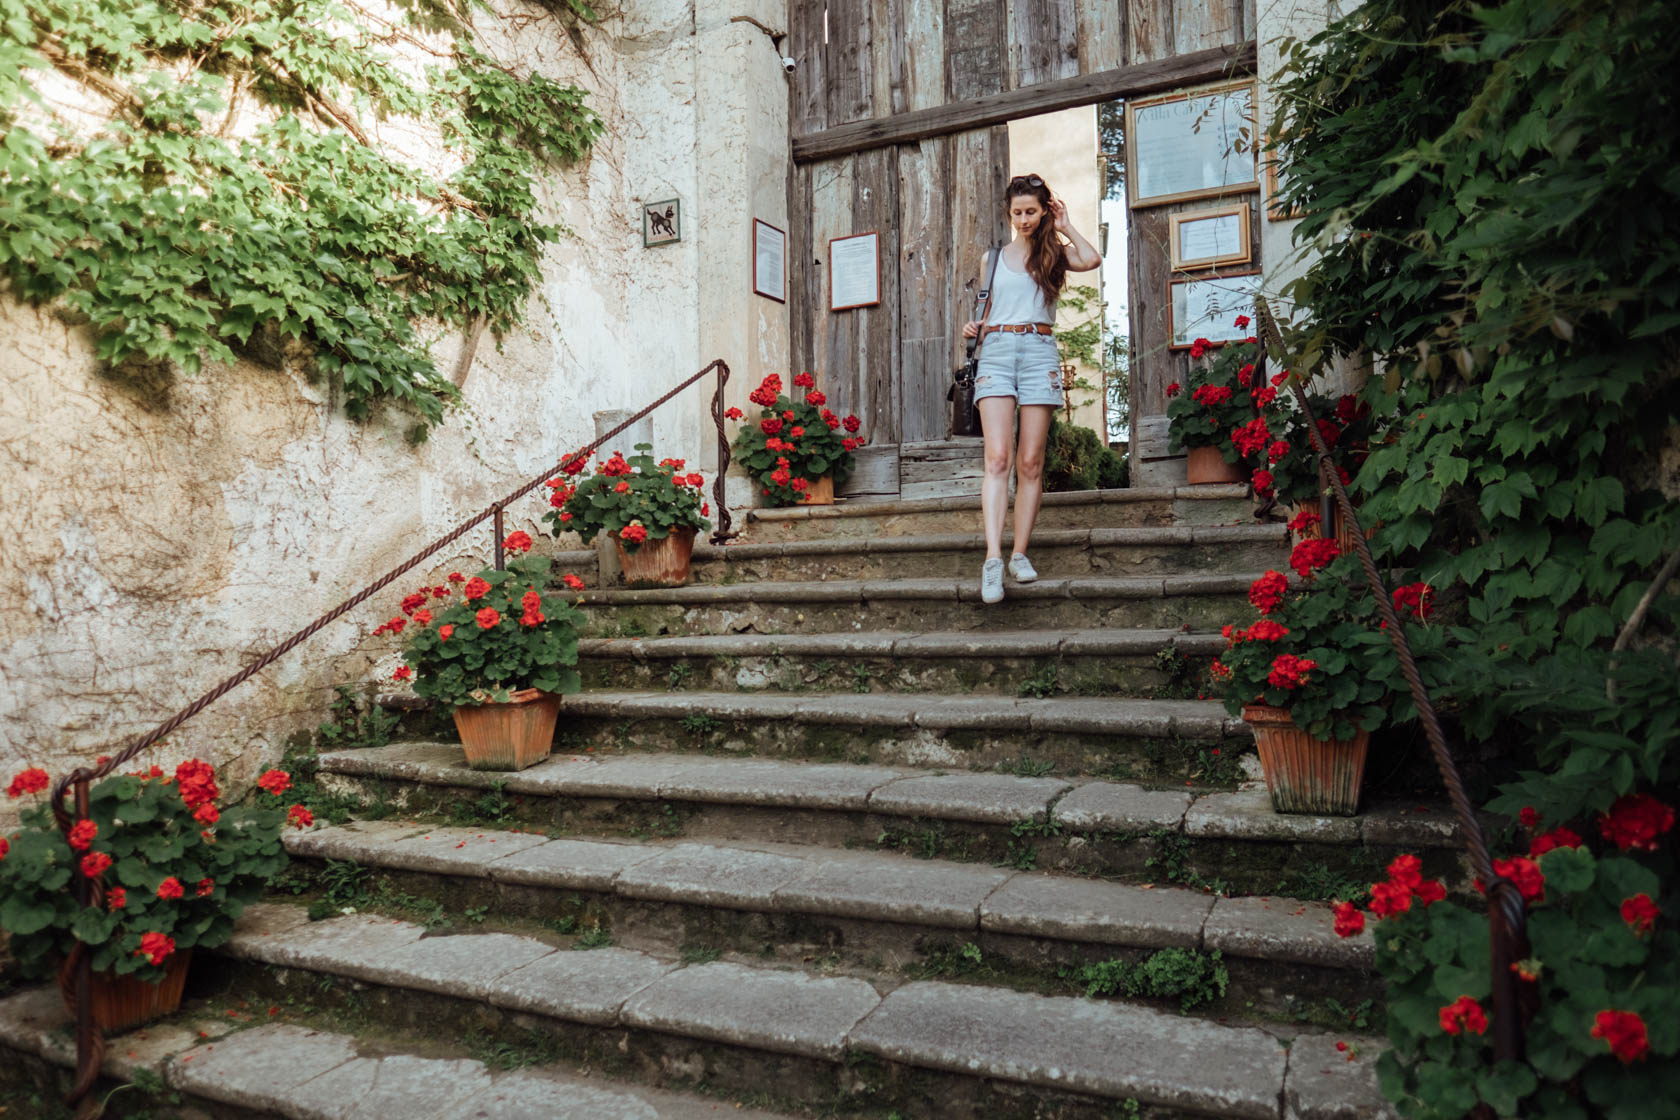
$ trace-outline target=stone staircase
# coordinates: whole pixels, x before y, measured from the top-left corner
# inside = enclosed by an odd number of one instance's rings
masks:
[[[742,542],[697,550],[694,585],[672,590],[586,589],[585,692],[567,699],[554,758],[514,775],[468,771],[450,743],[417,740],[321,756],[319,778],[350,811],[343,823],[290,837],[295,890],[253,910],[227,949],[196,962],[191,1009],[137,1041],[113,1040],[107,1074],[125,1080],[146,1067],[207,1115],[514,1117],[860,1116],[882,1120],[1068,1120],[1174,1116],[1330,1119],[1386,1115],[1373,1077],[1381,1010],[1369,938],[1335,938],[1324,897],[1371,878],[1399,850],[1421,852],[1430,871],[1459,879],[1457,833],[1441,805],[1373,804],[1357,819],[1272,814],[1243,728],[1214,703],[1185,698],[1187,668],[1221,648],[1217,626],[1242,616],[1248,582],[1286,556],[1282,528],[1254,525],[1241,489],[1199,487],[1048,496],[1033,556],[1044,578],[991,608],[978,603],[974,498],[752,512]],[[44,1065],[65,1057],[50,997],[29,991],[0,1002],[0,1042]]]

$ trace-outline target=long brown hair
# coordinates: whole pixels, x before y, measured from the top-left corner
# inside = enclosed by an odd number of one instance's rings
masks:
[[[1067,262],[1064,248],[1054,229],[1054,218],[1051,208],[1052,195],[1046,183],[1037,175],[1022,175],[1011,179],[1006,190],[1005,206],[1006,214],[1015,197],[1032,197],[1040,204],[1043,215],[1031,235],[1026,260],[1027,270],[1043,294],[1048,308],[1054,313],[1067,276]]]

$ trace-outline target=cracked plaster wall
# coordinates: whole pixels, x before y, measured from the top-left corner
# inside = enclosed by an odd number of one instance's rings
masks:
[[[782,3],[640,0],[583,33],[584,57],[554,21],[534,7],[510,6],[479,30],[498,58],[587,88],[608,129],[589,159],[550,178],[542,191],[546,210],[575,234],[550,250],[525,325],[499,341],[485,336],[463,387],[465,403],[418,449],[404,443],[401,422],[356,424],[299,371],[246,362],[135,386],[102,371],[86,329],[0,294],[0,364],[7,390],[0,426],[0,583],[13,590],[0,605],[0,777],[32,764],[57,773],[143,732],[318,614],[592,436],[595,410],[639,408],[716,356],[732,365],[731,403],[741,403],[759,376],[786,363],[786,310],[752,295],[747,267],[752,213],[785,226],[786,88],[767,35],[727,16],[745,13],[778,30],[786,26]],[[276,760],[286,739],[321,722],[335,684],[383,679],[396,664],[394,644],[366,633],[389,614],[403,586],[484,563],[491,537],[482,528],[214,705],[151,753],[160,764],[205,756],[239,782]],[[655,414],[658,453],[715,463],[705,388]],[[678,245],[642,248],[639,203],[679,196],[686,228]],[[540,494],[509,510],[509,528],[539,529]],[[451,369],[460,340],[443,338],[436,349],[442,368]]]

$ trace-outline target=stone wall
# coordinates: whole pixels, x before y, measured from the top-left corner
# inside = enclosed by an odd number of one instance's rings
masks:
[[[0,296],[6,405],[0,412],[0,582],[14,590],[0,605],[0,776],[32,764],[54,771],[115,749],[497,496],[590,440],[596,410],[638,408],[717,356],[730,362],[735,403],[763,373],[785,364],[787,325],[782,307],[754,297],[745,264],[752,215],[785,218],[786,90],[770,37],[699,0],[635,1],[576,41],[538,5],[509,6],[499,18],[480,17],[480,32],[497,59],[586,87],[608,130],[590,157],[544,184],[544,208],[573,234],[551,250],[524,327],[499,340],[484,337],[463,385],[464,404],[419,448],[406,444],[400,421],[355,423],[301,369],[244,362],[191,376],[117,379],[94,358],[90,333],[54,313]],[[379,680],[397,664],[392,641],[366,635],[391,612],[399,590],[356,610],[180,730],[152,760],[208,757],[239,781],[274,761],[286,740],[319,724],[336,684]],[[705,389],[667,405],[654,419],[658,453],[714,463]],[[680,196],[686,227],[680,244],[643,249],[639,203]],[[404,584],[483,564],[491,542],[488,527],[447,549]],[[509,511],[509,528],[539,529],[540,494]],[[778,1],[741,5],[772,30],[786,25]],[[451,368],[461,340],[449,337],[436,350],[444,369]]]

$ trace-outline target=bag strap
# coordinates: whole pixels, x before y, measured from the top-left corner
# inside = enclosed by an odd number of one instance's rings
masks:
[[[994,244],[990,251],[990,260],[984,285],[976,295],[976,307],[978,321],[983,324],[989,314],[992,288],[1003,244],[999,242]],[[973,360],[980,338],[978,333],[974,338],[968,339],[966,345],[966,353],[969,360]]]

